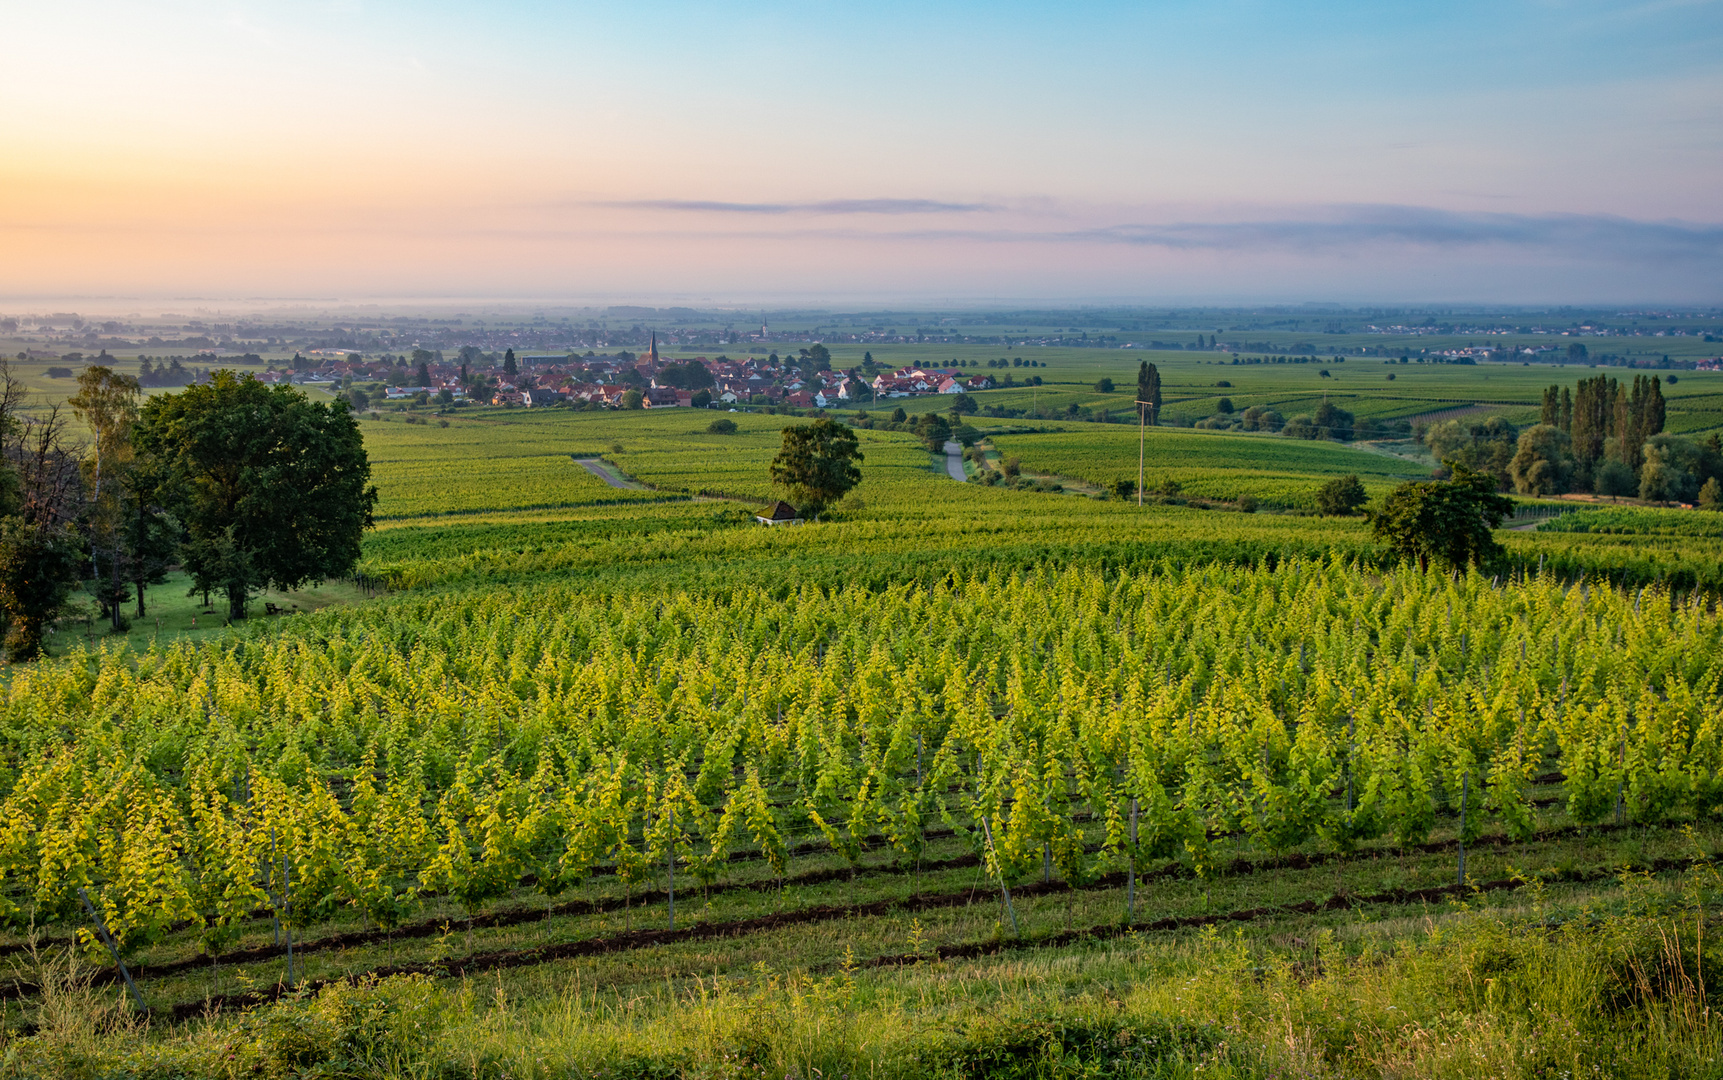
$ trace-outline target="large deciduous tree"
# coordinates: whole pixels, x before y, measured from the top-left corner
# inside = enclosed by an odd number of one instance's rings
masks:
[[[783,429],[781,449],[769,467],[772,480],[787,489],[800,508],[815,515],[840,498],[862,480],[858,464],[863,458],[856,435],[847,426],[828,419],[820,419],[811,424],[791,426]]]
[[[1454,477],[1448,481],[1405,482],[1387,496],[1381,509],[1370,515],[1374,534],[1399,557],[1413,559],[1426,571],[1433,561],[1456,569],[1471,565],[1483,565],[1502,555],[1503,549],[1491,533],[1513,509],[1513,501],[1497,493],[1495,480],[1487,474],[1476,472],[1457,462],[1449,462]]]
[[[222,370],[208,382],[146,403],[134,435],[138,448],[161,461],[164,500],[186,530],[185,567],[199,587],[226,593],[231,618],[243,618],[248,595],[266,585],[284,590],[352,572],[358,561],[362,532],[370,526],[377,496],[359,429],[344,401],[317,405],[289,386],[271,386]]]
[[[1540,495],[1557,494],[1568,490],[1574,467],[1571,438],[1556,425],[1540,424],[1528,428],[1519,435],[1516,451],[1508,466],[1508,474],[1516,490],[1521,494]]]

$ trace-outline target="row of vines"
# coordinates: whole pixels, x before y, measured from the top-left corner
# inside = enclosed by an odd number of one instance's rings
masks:
[[[1689,819],[1723,809],[1723,709],[1718,700],[1720,618],[1699,598],[1556,583],[1371,571],[1336,561],[1111,575],[1072,570],[869,590],[603,596],[568,585],[398,599],[368,610],[293,621],[226,645],[80,655],[15,674],[0,703],[0,917],[13,926],[80,922],[82,888],[127,949],[189,924],[218,952],[257,909],[275,908],[302,927],[354,908],[382,928],[400,924],[434,892],[474,909],[526,886],[552,896],[605,872],[629,888],[665,869],[710,884],[752,854],[780,878],[811,847],[858,862],[866,848],[885,846],[911,864],[933,830],[952,830],[1006,884],[1053,869],[1077,885],[1128,866],[1175,858],[1206,874],[1224,844],[1282,851],[1317,843],[1344,850],[1372,840],[1417,844],[1468,797],[1465,832],[1532,833],[1534,781],[1558,769],[1565,810],[1576,821]]]

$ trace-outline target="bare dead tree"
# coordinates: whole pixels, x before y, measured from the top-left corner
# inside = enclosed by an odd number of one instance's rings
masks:
[[[46,627],[64,608],[81,575],[85,545],[77,527],[84,509],[81,443],[69,437],[65,417],[57,406],[35,415],[24,413],[25,390],[7,365],[0,360],[0,512],[0,611],[4,614],[6,650],[15,661],[39,656]]]

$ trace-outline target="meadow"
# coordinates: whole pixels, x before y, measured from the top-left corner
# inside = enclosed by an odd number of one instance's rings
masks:
[[[1488,572],[1422,574],[1389,560],[1363,520],[1308,514],[1318,484],[1355,473],[1375,498],[1426,466],[1357,446],[1172,427],[1147,432],[1149,486],[1179,481],[1178,495],[1135,501],[956,482],[908,431],[860,430],[863,482],[819,523],[767,529],[753,523],[787,416],[753,412],[468,409],[361,419],[382,501],[361,568],[388,589],[192,637],[62,639],[56,659],[10,671],[0,703],[0,949],[7,957],[0,1076],[37,1077],[1266,1077],[1721,1076],[1717,945],[1723,716],[1718,705],[1723,535],[1696,512],[1593,506],[1499,535],[1509,557]],[[1093,486],[1136,476],[1136,431],[1124,425],[974,419],[1002,456]],[[1169,364],[1166,389],[1227,378],[1239,402],[1303,393],[1309,366],[1243,371]],[[1398,377],[1440,406],[1474,370],[1425,368]],[[137,984],[138,1008],[82,902],[86,894]],[[614,488],[577,463],[591,457],[640,487]]]

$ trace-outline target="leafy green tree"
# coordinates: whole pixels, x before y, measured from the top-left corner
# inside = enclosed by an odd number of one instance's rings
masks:
[[[1402,484],[1387,496],[1381,509],[1370,516],[1375,538],[1387,543],[1395,556],[1416,560],[1423,571],[1434,561],[1456,569],[1471,565],[1481,566],[1500,556],[1504,550],[1491,533],[1514,508],[1511,500],[1497,493],[1494,478],[1452,461],[1453,479],[1444,481],[1416,481]]]
[[[514,352],[511,348],[506,351],[504,361],[504,374],[511,382],[518,376],[519,372],[518,363]]]
[[[787,489],[798,503],[817,516],[820,511],[840,498],[860,482],[861,474],[857,465],[863,458],[856,435],[847,426],[828,419],[819,419],[810,424],[786,427],[783,431],[781,449],[769,467],[772,480]]]
[[[1094,392],[1108,394],[1113,393],[1115,389],[1114,381],[1109,377],[1103,377],[1094,384]]]
[[[1601,462],[1596,467],[1592,483],[1592,489],[1595,494],[1613,498],[1633,498],[1639,490],[1640,479],[1629,466],[1618,460],[1609,459]]]
[[[1313,422],[1318,431],[1317,437],[1339,441],[1352,439],[1354,426],[1354,414],[1325,400],[1318,408],[1313,418]]]
[[[943,417],[936,413],[926,413],[917,418],[913,429],[915,433],[933,453],[943,452],[945,442],[952,438],[952,427]]]
[[[350,573],[359,559],[362,532],[371,526],[377,492],[369,483],[370,468],[359,430],[344,401],[316,405],[290,386],[266,386],[250,377],[220,370],[208,383],[148,401],[135,432],[136,447],[161,461],[163,500],[186,529],[185,565],[193,577],[226,593],[231,618],[243,618],[248,594],[265,585],[285,589]]]
[[[1642,446],[1643,465],[1640,471],[1639,496],[1646,500],[1693,502],[1705,481],[1723,473],[1723,458],[1707,444],[1677,436],[1658,434],[1649,438]]]
[[[961,393],[956,395],[949,410],[955,420],[959,416],[974,414],[979,411],[979,407],[973,398],[967,393]]]
[[[906,422],[907,418],[907,414],[901,406],[896,407],[891,415],[891,422],[898,424]]]
[[[1111,492],[1114,497],[1122,501],[1131,499],[1135,494],[1136,484],[1134,480],[1121,478],[1114,480],[1111,486]]]
[[[1367,503],[1368,496],[1359,478],[1354,473],[1325,482],[1319,487],[1316,496],[1319,513],[1325,516],[1351,516]]]
[[[1710,477],[1700,489],[1697,498],[1697,504],[1700,509],[1710,511],[1723,511],[1723,488],[1716,477]]]
[[[70,524],[32,524],[18,515],[0,519],[0,606],[7,616],[6,650],[13,661],[31,660],[42,653],[42,640],[47,624],[66,606],[85,565],[85,548]]]
[[[706,429],[708,433],[724,435],[733,434],[738,430],[738,426],[733,419],[723,417],[712,421]]]
[[[641,410],[644,406],[644,396],[639,389],[629,389],[621,396],[620,405],[623,410]]]
[[[132,586],[136,601],[136,618],[146,617],[145,594],[147,586],[165,584],[168,570],[178,559],[182,531],[179,522],[159,501],[161,486],[159,474],[152,459],[139,459],[124,478],[123,498],[125,514],[121,530],[120,550],[124,553],[127,579]]]
[[[1575,463],[1573,458],[1571,438],[1556,425],[1541,423],[1528,428],[1519,435],[1516,452],[1508,467],[1508,473],[1518,493],[1540,495],[1557,494],[1569,490]]]
[[[1140,366],[1138,376],[1137,400],[1139,404],[1139,410],[1146,414],[1143,418],[1149,426],[1158,425],[1158,414],[1162,403],[1161,388],[1161,380],[1156,365],[1143,361]]]

